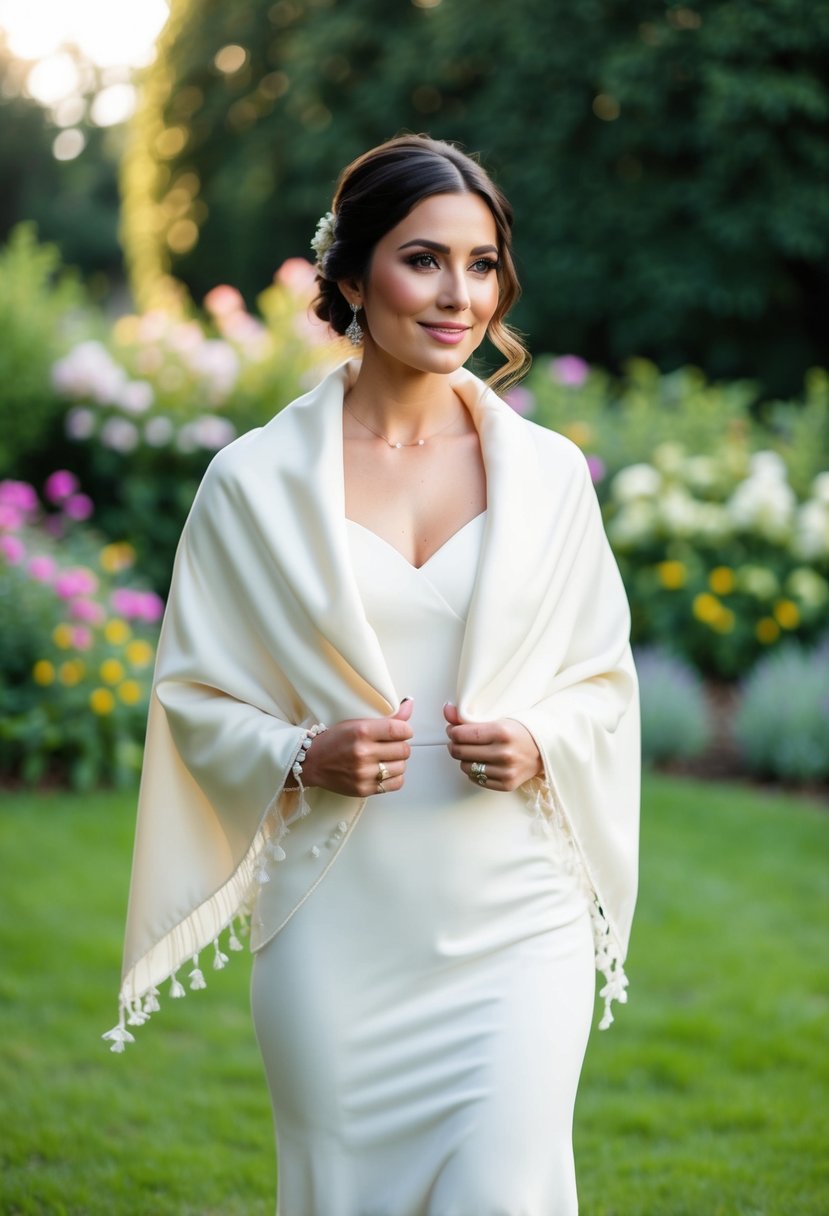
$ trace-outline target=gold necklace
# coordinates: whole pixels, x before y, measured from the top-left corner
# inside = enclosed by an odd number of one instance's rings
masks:
[[[424,446],[426,442],[436,437],[448,429],[455,422],[455,418],[451,419],[443,428],[426,437],[407,442],[396,442],[391,440],[385,435],[372,427],[362,419],[358,417],[345,401],[343,406],[359,424],[377,437],[383,439],[389,447],[396,449],[418,446]]]

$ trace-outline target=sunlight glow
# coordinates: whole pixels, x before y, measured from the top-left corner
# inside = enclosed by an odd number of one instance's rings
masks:
[[[64,43],[74,43],[88,59],[100,67],[129,65],[136,67],[152,62],[155,40],[169,14],[167,0],[32,0],[0,0],[0,26],[6,33],[9,50],[23,60],[41,60],[54,55]]]

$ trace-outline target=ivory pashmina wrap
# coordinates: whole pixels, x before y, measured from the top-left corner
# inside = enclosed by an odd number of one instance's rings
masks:
[[[299,793],[283,790],[308,725],[395,713],[406,690],[394,688],[376,637],[367,622],[350,563],[344,508],[342,407],[360,364],[352,359],[329,374],[317,387],[218,453],[208,468],[181,536],[158,651],[138,812],[118,1023],[106,1036],[116,1052],[134,1038],[125,1025],[140,1025],[158,1006],[158,984],[170,978],[172,996],[185,994],[176,971],[189,964],[191,988],[205,986],[197,954],[213,942],[215,967],[225,964],[218,934],[230,928],[229,947],[240,949],[233,920],[254,908],[250,949],[258,950],[279,930],[322,880],[358,826],[365,801],[314,789]],[[596,966],[605,975],[603,1027],[611,1022],[610,999],[625,1000],[624,960],[636,894],[640,750],[637,686],[629,645],[629,612],[621,580],[607,542],[588,468],[580,451],[565,438],[521,418],[469,371],[461,368],[449,378],[479,432],[487,482],[487,513],[481,558],[465,633],[455,700],[464,719],[485,721],[510,716],[529,729],[543,758],[544,776],[524,786],[529,806],[547,832],[556,834],[592,894]],[[267,882],[266,919],[257,908],[256,891]]]

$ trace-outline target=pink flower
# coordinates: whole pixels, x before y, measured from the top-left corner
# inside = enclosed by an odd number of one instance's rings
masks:
[[[89,650],[93,644],[93,635],[90,629],[84,625],[77,625],[72,628],[71,634],[73,647],[78,650]]]
[[[244,311],[245,307],[243,298],[237,289],[229,285],[223,284],[212,289],[204,298],[203,304],[206,310],[215,318],[222,318],[239,311]]]
[[[606,472],[606,467],[604,462],[599,456],[591,454],[586,457],[587,463],[593,484],[597,484],[604,479]]]
[[[76,567],[64,571],[56,578],[54,586],[56,594],[62,599],[69,600],[79,596],[86,596],[96,593],[99,584],[96,575],[86,567]]]
[[[298,295],[308,295],[315,287],[316,271],[314,265],[304,258],[298,257],[292,257],[283,262],[275,274],[274,281],[285,286]]]
[[[30,576],[33,580],[43,583],[50,583],[57,569],[57,565],[55,561],[51,556],[42,554],[33,556],[29,561],[27,569]]]
[[[36,511],[39,506],[38,496],[32,486],[25,482],[12,480],[5,480],[0,483],[0,504],[11,507],[24,514]]]
[[[100,624],[104,619],[106,614],[103,606],[95,600],[83,598],[79,598],[71,601],[69,605],[69,615],[72,619],[94,625]]]
[[[77,521],[82,521],[88,519],[93,513],[94,507],[91,499],[85,494],[81,493],[77,493],[72,495],[64,502],[63,507],[65,514],[71,519]]]
[[[65,426],[66,434],[73,439],[80,440],[89,439],[95,432],[95,416],[92,410],[85,407],[75,407],[66,415]]]
[[[76,492],[79,488],[78,480],[72,473],[66,470],[59,470],[52,473],[47,479],[44,485],[44,493],[47,500],[54,504],[59,504]]]
[[[528,389],[522,386],[518,386],[511,389],[504,394],[504,399],[517,414],[525,415],[531,411],[535,404],[535,398],[532,392]]]
[[[140,591],[128,588],[117,588],[111,595],[111,604],[114,612],[128,620],[140,619],[150,622],[157,622],[163,614],[164,606],[163,602],[155,593]]]
[[[0,502],[0,531],[13,532],[20,528],[24,521],[23,516],[18,508],[12,505]]]
[[[551,377],[560,384],[571,387],[579,387],[587,380],[589,373],[589,366],[584,360],[575,355],[564,355],[551,361],[549,367]]]
[[[25,545],[18,537],[10,535],[4,535],[0,537],[0,553],[10,565],[19,565],[23,560],[26,553]]]

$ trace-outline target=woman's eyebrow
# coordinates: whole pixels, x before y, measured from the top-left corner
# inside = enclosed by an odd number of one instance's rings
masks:
[[[443,254],[449,254],[450,250],[448,246],[432,241],[423,239],[413,239],[398,247],[398,251],[414,245],[422,246]],[[478,255],[489,252],[498,253],[497,247],[491,245],[477,246],[469,251],[471,255]]]

